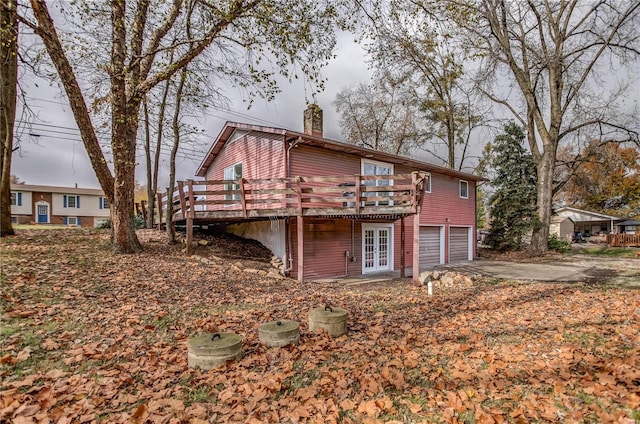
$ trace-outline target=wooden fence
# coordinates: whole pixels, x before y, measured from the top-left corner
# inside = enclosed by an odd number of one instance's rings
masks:
[[[614,247],[640,247],[640,235],[636,234],[607,234],[607,245]]]
[[[173,204],[171,220],[176,221],[189,219],[212,220],[229,218],[244,219],[279,216],[324,216],[357,215],[407,215],[416,213],[421,202],[427,173],[412,172],[408,174],[305,177],[258,179],[179,181],[176,187],[165,194],[158,196],[159,212],[164,215],[168,200]],[[167,220],[160,215],[160,223]]]

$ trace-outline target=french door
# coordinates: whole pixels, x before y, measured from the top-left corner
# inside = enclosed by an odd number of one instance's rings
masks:
[[[393,269],[393,254],[392,250],[393,242],[393,224],[362,224],[362,228],[363,244],[362,248],[363,256],[363,273],[391,270]]]

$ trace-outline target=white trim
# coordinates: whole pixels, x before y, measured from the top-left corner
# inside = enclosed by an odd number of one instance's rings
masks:
[[[362,274],[391,270],[395,270],[394,255],[394,223],[361,223],[361,252]],[[389,230],[388,247],[387,245],[388,253],[388,267],[384,269],[377,269],[377,265],[375,270],[365,270],[365,229],[376,229],[378,228],[385,228]],[[377,232],[376,237],[377,239]]]
[[[378,166],[389,168],[389,175],[394,175],[394,164],[365,158],[361,158],[361,175],[386,175],[384,174],[365,174],[365,164],[371,164],[377,167]],[[389,178],[389,186],[394,186],[394,181]],[[379,193],[373,192],[366,192],[362,195],[369,193],[376,195]],[[386,202],[390,205],[393,205],[393,201]],[[379,206],[379,201],[376,201],[375,204]],[[378,186],[377,182],[375,186]]]
[[[35,220],[36,224],[46,224],[50,223],[51,210],[51,206],[48,202],[44,201],[39,201],[35,203]],[[39,219],[39,214],[38,207],[41,206],[46,206],[47,210],[47,221],[45,222],[40,222]]]
[[[468,181],[466,180],[459,180],[459,197],[463,199],[467,199],[469,198],[469,194],[470,186]],[[462,196],[462,192],[461,187],[462,187],[462,183],[465,183],[466,185],[466,196]]]
[[[609,220],[620,220],[621,218],[596,212],[585,210],[569,207],[565,206],[554,210],[555,215],[561,215],[562,212],[566,210],[567,211],[574,212],[580,214],[590,215],[595,218],[597,218],[593,220],[598,220],[602,221]]]
[[[244,178],[244,166],[242,161],[240,161],[228,166],[223,169],[223,180],[237,180],[235,171],[237,166],[240,165],[241,169],[241,174],[238,178]],[[225,194],[225,200],[234,200],[240,200],[240,195],[231,195]],[[229,169],[233,174],[233,178],[227,178],[227,172]],[[229,184],[233,186],[228,189],[234,189],[235,184]],[[229,207],[234,205],[225,205],[225,207]],[[230,199],[227,198],[227,196],[231,196]],[[237,188],[239,189],[239,185]]]
[[[432,176],[430,173],[427,176],[428,186],[426,183],[424,192],[427,193],[431,193],[432,191],[432,185],[433,181]]]
[[[380,165],[385,166],[390,168],[390,174],[394,174],[394,164],[387,162],[379,161],[366,158],[361,158],[361,174],[364,175],[364,163],[368,163],[376,165]]]

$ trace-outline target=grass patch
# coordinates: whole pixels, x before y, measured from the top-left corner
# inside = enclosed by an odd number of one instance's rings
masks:
[[[595,247],[577,248],[573,249],[573,253],[581,254],[602,256],[611,257],[628,257],[630,258],[635,257],[635,252],[639,251],[640,248],[635,248],[613,247],[601,246],[603,247]]]
[[[42,224],[34,225],[36,224],[13,224],[12,227],[15,230],[57,230],[61,229],[76,230],[80,229],[83,227],[78,227],[62,225]]]
[[[195,403],[217,403],[216,397],[211,396],[211,390],[209,386],[205,385],[200,386],[195,388],[187,387],[183,387],[184,401],[185,406],[188,407]]]

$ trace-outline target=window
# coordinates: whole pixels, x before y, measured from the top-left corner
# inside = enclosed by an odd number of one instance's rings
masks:
[[[468,182],[466,181],[460,180],[459,187],[459,194],[461,198],[467,199],[469,195],[468,190]]]
[[[425,192],[430,193],[431,193],[431,175],[427,175],[425,185]]]
[[[67,195],[63,195],[63,207],[66,208],[80,208],[80,196]]]
[[[243,178],[242,171],[242,163],[237,163],[224,169],[224,180],[237,180]],[[225,200],[240,200],[240,194],[225,194]],[[231,184],[225,184],[224,190],[238,190],[240,185],[233,183]]]
[[[20,192],[11,192],[10,199],[11,203],[11,206],[22,206],[22,193]]]
[[[109,209],[109,204],[107,198],[103,197],[100,197],[99,200],[99,208],[102,209]]]
[[[65,224],[71,226],[75,226],[80,224],[79,219],[80,218],[74,217],[66,217],[65,220]]]
[[[393,175],[393,165],[387,163],[372,161],[362,161],[362,175]],[[389,179],[385,180],[364,180],[364,186],[389,186],[393,185],[393,181]],[[390,196],[391,192],[364,192],[362,196]],[[384,205],[391,204],[391,202],[381,201],[376,202],[367,202],[366,204]]]

